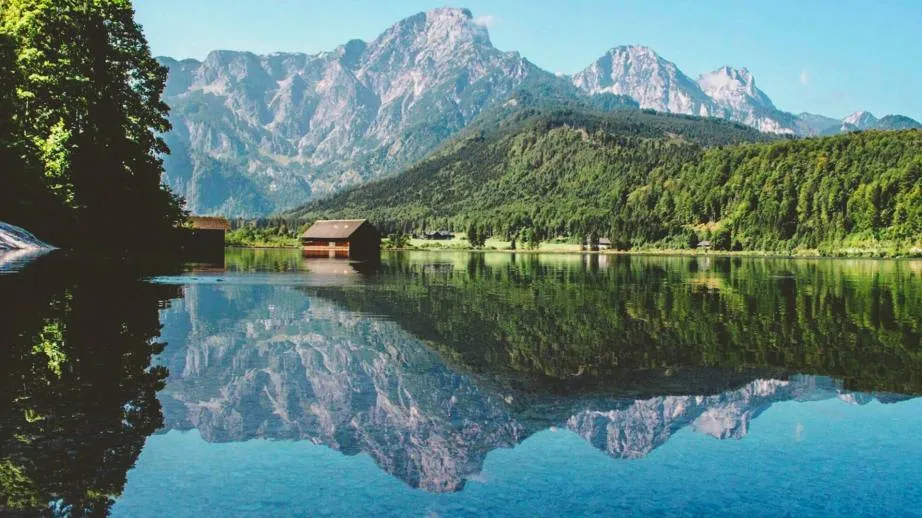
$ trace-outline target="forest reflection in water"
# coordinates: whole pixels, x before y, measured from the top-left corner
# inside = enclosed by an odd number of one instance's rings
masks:
[[[518,254],[416,253],[387,255],[375,268],[343,268],[343,261],[307,260],[288,254],[265,251],[228,256],[224,273],[161,280],[184,285],[185,298],[164,312],[164,337],[171,345],[160,358],[172,374],[161,396],[169,429],[197,429],[206,441],[223,442],[262,438],[309,440],[348,454],[368,453],[380,467],[410,485],[434,492],[458,491],[478,473],[488,452],[517,444],[538,431],[553,427],[568,428],[614,458],[641,458],[687,425],[717,438],[744,437],[752,419],[776,401],[838,398],[856,403],[901,401],[922,391],[922,349],[918,315],[922,315],[922,264],[913,262],[768,260],[758,259],[631,257]],[[288,273],[284,283],[267,271]]]
[[[0,405],[0,475],[5,509],[79,509],[105,513],[119,495],[146,438],[156,431],[196,429],[209,442],[243,441],[256,438],[310,440],[348,455],[367,453],[380,468],[413,487],[436,493],[460,491],[481,470],[486,455],[550,428],[567,428],[613,458],[642,458],[685,427],[722,439],[745,437],[754,418],[776,402],[840,399],[853,403],[895,403],[922,393],[922,263],[909,261],[857,261],[463,253],[395,253],[375,265],[301,258],[297,252],[232,250],[220,265],[197,265],[184,274],[140,282],[129,275],[65,267],[51,256],[0,280],[0,297],[13,303],[3,319],[4,398]]]

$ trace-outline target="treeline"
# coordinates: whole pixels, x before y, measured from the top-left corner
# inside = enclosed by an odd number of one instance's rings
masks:
[[[830,254],[850,248],[906,253],[922,246],[922,132],[911,130],[896,132],[875,131],[815,139],[770,141],[753,131],[712,120],[627,111],[601,116],[570,111],[538,114],[484,133],[470,135],[397,176],[348,190],[287,215],[292,223],[339,217],[368,217],[385,232],[442,228],[510,239],[546,240],[560,236],[609,237],[617,248],[690,248],[707,239],[716,249],[772,251],[812,250]]]
[[[160,157],[168,151],[159,135],[171,129],[166,118],[168,107],[160,100],[167,72],[152,57],[140,27],[135,23],[131,1],[121,0],[1,0],[0,5],[0,160],[4,169],[0,177],[0,220],[23,226],[47,241],[63,247],[106,249],[119,254],[133,250],[164,247],[164,241],[175,237],[174,227],[184,219],[179,200],[160,184],[162,166]]]

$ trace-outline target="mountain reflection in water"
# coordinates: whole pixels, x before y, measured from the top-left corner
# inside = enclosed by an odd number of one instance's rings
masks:
[[[922,315],[922,288],[919,262],[804,261],[485,254],[394,254],[370,271],[336,271],[300,260],[280,266],[276,255],[270,270],[300,270],[297,283],[252,283],[253,256],[229,257],[227,275],[192,281],[183,287],[184,297],[162,312],[163,339],[170,344],[159,359],[171,374],[160,396],[168,429],[198,429],[205,441],[222,442],[259,438],[309,440],[348,454],[366,453],[383,469],[412,486],[432,492],[458,491],[479,472],[488,452],[516,445],[536,432],[553,427],[570,429],[613,458],[637,458],[648,454],[685,426],[721,439],[745,437],[753,419],[775,402],[839,398],[852,403],[898,402],[922,391],[922,352],[918,315]]]
[[[216,502],[234,501],[235,496],[200,485],[222,467],[209,464],[195,481],[179,480],[189,466],[169,464],[162,448],[190,448],[171,431],[196,429],[204,444],[235,443],[257,438],[312,442],[347,455],[366,454],[378,467],[423,495],[459,496],[470,494],[491,452],[523,443],[547,445],[545,430],[565,429],[613,459],[647,458],[689,429],[720,439],[743,438],[757,429],[760,414],[778,402],[844,401],[875,417],[922,392],[922,263],[910,261],[848,261],[434,253],[388,254],[379,265],[304,259],[295,251],[229,250],[223,264],[191,265],[186,273],[140,281],[133,272],[75,264],[54,253],[0,278],[2,379],[0,406],[0,514],[90,515],[183,514],[164,503],[162,487],[173,488],[191,515],[193,502],[219,513]],[[909,504],[919,499],[898,476],[888,477],[887,465],[878,472]],[[375,495],[362,500],[334,500],[354,509],[378,510]],[[566,483],[544,503],[565,512]],[[869,456],[914,451],[912,443],[898,442]],[[271,515],[282,504],[237,499]],[[843,458],[817,457],[818,469],[834,469]],[[144,455],[161,455],[163,472],[152,472]],[[446,510],[447,515],[484,512],[485,502],[477,500],[465,512]],[[390,508],[397,515],[405,501],[397,497]],[[742,441],[751,452],[760,446]],[[871,511],[881,502],[870,497]]]

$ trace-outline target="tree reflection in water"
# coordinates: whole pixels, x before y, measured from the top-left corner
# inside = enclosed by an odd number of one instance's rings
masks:
[[[167,369],[151,366],[152,355],[161,351],[164,344],[157,342],[160,328],[158,310],[164,307],[166,300],[180,296],[178,288],[139,282],[135,274],[112,267],[85,267],[54,254],[37,261],[16,274],[0,276],[0,295],[4,307],[0,329],[0,360],[2,367],[0,398],[0,513],[60,515],[104,515],[125,486],[126,473],[134,463],[147,437],[162,425],[162,412],[155,393],[163,387]]]
[[[919,263],[752,260],[575,256],[557,259],[534,255],[478,254],[408,254],[388,256],[376,272],[352,272],[346,282],[314,264],[293,262],[289,267],[309,271],[294,284],[263,282],[232,276],[188,283],[184,298],[163,314],[165,339],[171,344],[160,358],[173,373],[163,394],[167,428],[198,430],[206,441],[223,442],[258,438],[308,440],[350,455],[366,452],[383,469],[412,486],[434,492],[459,491],[480,468],[490,450],[512,446],[548,427],[567,427],[613,458],[643,457],[685,426],[719,438],[744,437],[752,420],[775,402],[840,398],[860,405],[872,400],[895,402],[922,391],[922,343],[917,316],[922,309]]]
[[[0,296],[4,302],[0,340],[4,375],[0,381],[0,513],[92,515],[108,513],[147,437],[158,429],[197,429],[207,441],[240,441],[255,438],[311,440],[350,455],[366,452],[383,469],[412,486],[434,492],[458,491],[479,472],[489,451],[514,445],[548,427],[566,427],[615,459],[644,456],[685,426],[719,438],[744,437],[753,418],[777,401],[840,398],[859,405],[875,399],[886,404],[922,393],[922,269],[917,262],[813,261],[482,254],[397,254],[370,268],[302,260],[298,254],[233,251],[221,266],[150,285],[125,270],[80,267],[52,254],[14,275],[0,276]]]

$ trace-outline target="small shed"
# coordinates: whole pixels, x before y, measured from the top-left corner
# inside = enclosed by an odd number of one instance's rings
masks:
[[[446,230],[438,230],[431,232],[426,232],[424,235],[425,239],[430,240],[451,240],[454,236],[450,231]]]
[[[311,227],[307,229],[301,237],[302,249],[305,256],[312,256],[345,257],[365,259],[377,259],[380,254],[380,236],[377,230],[365,219],[353,220],[318,220]]]
[[[590,238],[585,239],[582,244],[582,250],[597,251],[610,249],[612,247],[612,243],[610,239],[606,237],[599,237],[594,244]]]
[[[711,241],[705,240],[702,241],[697,244],[697,248],[706,250],[711,249],[712,245]]]

